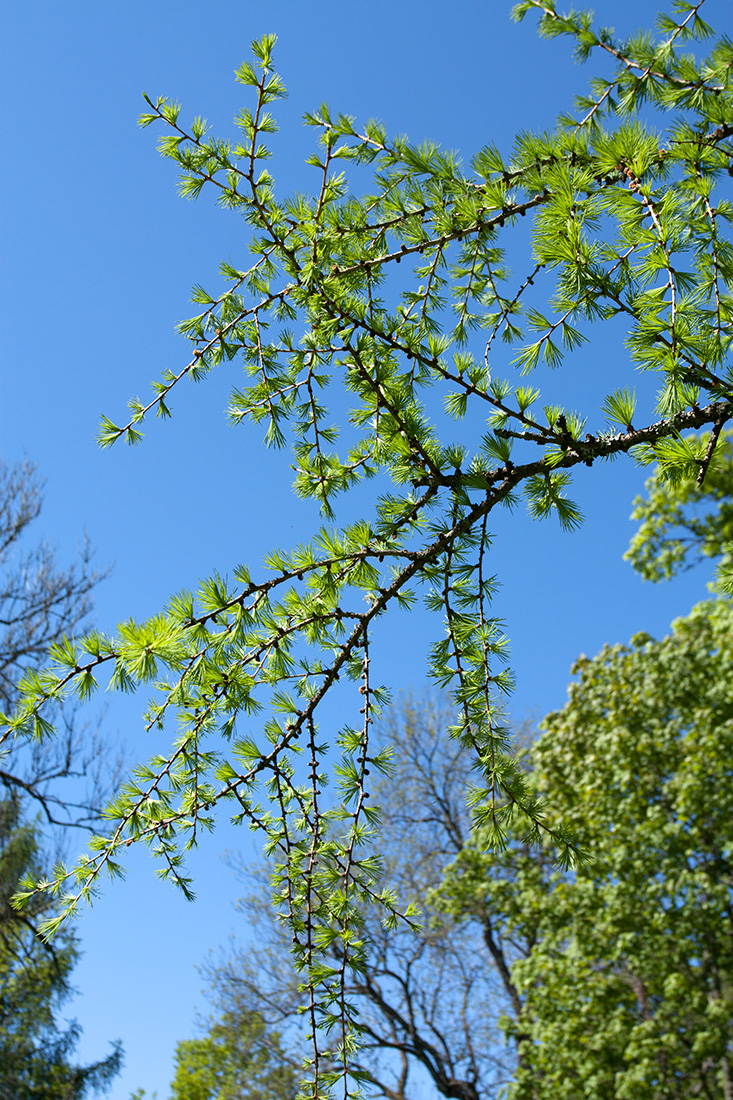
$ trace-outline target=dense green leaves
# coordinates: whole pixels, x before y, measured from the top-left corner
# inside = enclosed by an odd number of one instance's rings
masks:
[[[261,1017],[253,1013],[229,1011],[219,1019],[210,1021],[201,1037],[179,1042],[176,1048],[174,1077],[171,1086],[170,1100],[263,1100],[294,1100],[298,1091],[298,1068],[288,1063],[277,1034],[268,1029]]]
[[[727,1096],[730,1085],[733,949],[730,904],[733,876],[731,860],[733,668],[731,664],[733,609],[727,600],[700,605],[661,642],[639,636],[629,648],[609,647],[592,660],[580,659],[566,708],[545,720],[545,732],[532,754],[537,784],[556,813],[594,853],[593,863],[540,896],[528,891],[520,898],[514,928],[541,915],[539,942],[513,972],[525,1003],[515,1027],[528,1033],[513,1096],[625,1098]]]
[[[7,1100],[78,1100],[106,1087],[121,1068],[122,1058],[120,1044],[107,1058],[86,1066],[73,1063],[73,1053],[81,1031],[75,1022],[64,1026],[59,1019],[59,1008],[72,992],[71,973],[78,954],[75,937],[68,931],[57,938],[52,948],[44,944],[37,934],[38,925],[57,907],[51,896],[35,894],[22,915],[14,912],[9,902],[23,876],[41,874],[37,828],[22,823],[19,800],[5,797],[0,803],[0,1098]]]
[[[646,497],[635,500],[632,518],[641,521],[626,556],[643,577],[654,581],[668,579],[680,569],[688,568],[706,558],[719,559],[718,580],[726,591],[730,591],[733,548],[733,513],[731,503],[733,484],[733,458],[729,432],[718,433],[714,431],[713,435],[685,440],[687,447],[703,458],[694,475],[685,477],[684,465],[674,482],[657,470],[646,483]]]
[[[529,849],[517,836],[501,854],[482,851],[480,834],[464,844],[432,899],[433,906],[493,939],[493,961],[503,978],[503,989],[488,1010],[494,1017],[503,1010],[503,1026],[516,1058],[508,1095],[517,1100],[656,1100],[705,1095],[723,1100],[730,1093],[733,1004],[732,843],[733,783],[730,762],[733,745],[733,605],[722,597],[698,606],[660,641],[641,634],[628,646],[606,646],[595,658],[578,660],[566,707],[543,720],[541,737],[523,758],[531,786],[545,801],[548,823],[562,822],[593,855],[570,874],[551,868],[547,849]]]

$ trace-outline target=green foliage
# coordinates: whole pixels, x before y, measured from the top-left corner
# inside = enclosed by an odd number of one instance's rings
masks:
[[[724,1097],[730,1087],[731,1019],[733,1015],[733,932],[729,918],[733,883],[730,824],[733,806],[730,760],[733,749],[733,605],[721,600],[699,606],[661,642],[639,636],[629,648],[609,647],[592,660],[579,660],[566,709],[546,719],[544,734],[533,754],[539,788],[551,793],[552,808],[594,852],[592,868],[580,869],[572,880],[557,883],[549,896],[532,898],[532,907],[542,914],[541,939],[527,960],[514,967],[518,985],[526,1000],[517,1025],[530,1033],[514,1093],[518,1097],[605,1096],[630,1100],[703,1094]]]
[[[726,197],[733,146],[732,44],[721,36],[698,61],[681,46],[711,37],[696,3],[660,20],[660,33],[619,41],[584,14],[558,15],[551,0],[525,0],[514,13],[537,12],[541,35],[569,35],[580,61],[599,54],[616,66],[550,134],[522,133],[506,156],[488,144],[465,170],[456,156],[320,108],[305,117],[317,136],[312,192],[280,197],[267,144],[284,86],[273,67],[274,36],[263,37],[235,76],[251,98],[237,117],[238,141],[216,138],[200,117],[185,125],[179,104],[148,97],[141,125],[162,125],[160,152],[178,168],[181,194],[194,199],[206,191],[246,223],[250,256],[237,267],[223,263],[217,289],[193,288],[197,312],[179,327],[191,350],[179,372],[165,371],[147,402],[134,398],[126,424],[103,420],[100,443],[139,442],[148,414],[170,415],[173,392],[184,378],[202,382],[214,367],[239,358],[245,379],[231,391],[230,417],[264,427],[266,445],[291,448],[295,494],[317,500],[325,521],[293,548],[273,551],[260,573],[247,566],[203,581],[197,593],[179,593],[148,623],[124,622],[112,636],[90,634],[55,650],[48,670],[28,673],[4,736],[31,739],[49,736],[48,705],[72,693],[87,698],[104,677],[117,690],[149,689],[146,727],[171,730],[170,748],[139,768],[107,810],[109,827],[73,869],[60,869],[52,884],[69,909],[92,896],[129,842],[146,842],[159,857],[162,872],[191,894],[182,856],[222,809],[264,833],[277,862],[275,904],[289,927],[313,1041],[314,1094],[349,1076],[357,1025],[344,994],[347,973],[363,964],[363,905],[379,903],[387,920],[398,919],[389,891],[379,883],[380,861],[368,844],[378,821],[366,788],[375,762],[370,733],[386,693],[373,677],[370,657],[378,621],[419,598],[440,621],[430,656],[430,675],[451,692],[456,712],[453,733],[478,762],[484,795],[477,811],[499,849],[508,845],[514,819],[532,840],[551,826],[510,756],[500,705],[511,685],[505,636],[491,611],[490,516],[524,496],[537,519],[554,513],[568,530],[580,523],[580,511],[567,494],[574,467],[625,454],[661,464],[663,477],[679,482],[706,468],[709,458],[682,433],[713,425],[719,434],[733,411],[730,204]],[[608,395],[578,410],[543,402],[542,383],[588,343],[606,341],[609,321],[624,321],[628,356],[608,377]],[[352,717],[334,738],[317,728],[324,701],[335,696]],[[631,398],[629,365],[654,375],[659,392]],[[533,257],[515,256],[513,229],[529,215]],[[551,829],[563,865],[581,854],[565,829]],[[456,434],[439,435],[433,415],[443,407],[457,420]],[[327,944],[342,947],[334,964],[323,962]],[[477,419],[488,423],[484,435],[467,430]],[[515,279],[507,261],[519,258],[523,273]],[[330,772],[336,796],[323,793]],[[520,380],[532,370],[532,390]]]
[[[37,925],[57,906],[47,894],[36,894],[22,915],[15,913],[10,903],[18,882],[27,874],[40,875],[37,829],[21,822],[18,800],[7,798],[0,802],[0,1097],[4,1100],[78,1100],[108,1086],[121,1067],[122,1058],[120,1045],[106,1058],[88,1066],[74,1064],[72,1057],[81,1030],[74,1021],[63,1029],[57,1018],[59,1007],[71,992],[70,975],[78,954],[75,937],[68,931],[60,935],[52,947],[45,945],[37,935]]]
[[[287,1063],[277,1035],[267,1028],[261,1016],[253,1013],[235,1013],[228,1011],[219,1019],[209,1022],[201,1038],[179,1041],[175,1055],[175,1074],[171,1086],[170,1100],[262,1100],[294,1100],[298,1091],[298,1073]]]
[[[660,466],[646,482],[646,496],[635,499],[631,518],[640,522],[639,527],[632,539],[626,557],[645,579],[656,581],[669,579],[680,570],[690,568],[704,559],[719,559],[717,581],[724,591],[730,591],[733,562],[733,454],[730,431],[723,431],[717,441],[711,436],[693,437],[686,441],[696,454],[704,456],[711,450],[711,458],[704,470],[704,480],[700,483],[699,473],[671,481]]]
[[[436,897],[446,911],[469,922],[483,922],[510,955],[513,999],[503,1025],[516,1051],[516,1069],[508,1095],[517,1100],[647,1100],[704,1095],[724,1100],[730,1090],[733,1004],[733,958],[731,828],[733,809],[733,604],[721,598],[699,605],[660,642],[641,634],[628,646],[605,647],[595,658],[578,660],[566,707],[544,719],[542,735],[526,757],[533,786],[544,797],[550,821],[562,821],[593,854],[592,861],[569,874],[553,870],[544,854],[514,841],[502,855],[486,854],[470,842],[457,857]]]

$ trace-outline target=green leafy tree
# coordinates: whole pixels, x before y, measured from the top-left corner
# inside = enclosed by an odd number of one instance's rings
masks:
[[[593,861],[569,874],[540,861],[539,853],[512,843],[504,854],[487,854],[474,837],[454,862],[438,895],[449,912],[470,922],[488,919],[501,939],[515,946],[509,972],[515,993],[503,1026],[518,1058],[509,1097],[525,1099],[683,1100],[700,1095],[728,1100],[733,1094],[731,1059],[733,1052],[733,871],[730,819],[733,802],[733,774],[730,770],[733,704],[733,604],[720,598],[699,605],[659,642],[640,634],[627,646],[606,646],[595,658],[578,660],[566,707],[543,720],[543,733],[528,755],[532,781],[551,809],[593,853]]]
[[[636,498],[631,518],[641,522],[626,555],[636,570],[647,579],[654,581],[669,579],[678,571],[691,568],[706,559],[718,559],[717,582],[726,592],[732,590],[731,571],[733,567],[733,452],[730,432],[704,434],[695,444],[706,453],[715,449],[715,461],[695,476],[669,481],[658,468],[646,482],[646,496]]]
[[[580,659],[565,709],[547,718],[544,734],[533,753],[537,785],[552,795],[553,808],[594,852],[593,863],[568,880],[558,878],[551,892],[521,900],[542,917],[539,943],[513,971],[525,1001],[516,1026],[528,1034],[514,1097],[685,1098],[700,1095],[725,1098],[733,1097],[733,868],[731,838],[733,724],[733,606],[725,599],[699,606],[661,642],[639,635],[629,647],[607,647],[594,660]]]
[[[22,822],[18,795],[0,800],[0,1099],[5,1100],[78,1100],[108,1085],[121,1068],[121,1047],[118,1042],[109,1056],[89,1065],[76,1064],[72,1056],[81,1031],[75,1022],[65,1024],[59,1020],[59,1010],[72,991],[70,976],[78,955],[77,941],[71,929],[62,932],[52,946],[43,942],[38,933],[39,924],[53,914],[58,905],[49,895],[39,894],[21,915],[12,908],[11,899],[24,875],[41,873],[38,827]]]
[[[19,739],[46,733],[46,706],[70,692],[86,699],[103,676],[120,691],[151,685],[146,725],[176,729],[171,749],[140,765],[109,810],[110,831],[94,841],[92,853],[55,880],[70,907],[94,893],[105,870],[115,873],[123,846],[139,840],[156,850],[164,871],[188,891],[181,851],[209,827],[220,804],[263,832],[279,863],[276,906],[288,923],[313,1045],[314,1096],[351,1072],[357,1027],[347,1003],[348,974],[363,965],[363,903],[379,901],[389,921],[400,919],[369,839],[378,817],[367,800],[369,775],[389,766],[371,744],[371,730],[384,694],[371,672],[372,647],[384,618],[421,598],[439,620],[428,671],[456,704],[453,733],[473,755],[484,778],[475,797],[475,815],[489,843],[505,843],[512,820],[522,820],[528,841],[549,835],[566,866],[579,853],[562,818],[550,815],[510,756],[500,701],[511,685],[504,634],[492,614],[489,524],[493,511],[524,498],[538,520],[553,513],[571,530],[582,517],[568,494],[573,469],[622,456],[660,465],[667,479],[706,475],[715,453],[684,432],[723,428],[732,415],[730,203],[726,197],[733,147],[730,39],[715,36],[699,14],[704,2],[677,1],[652,34],[619,40],[584,14],[559,15],[552,0],[523,0],[514,15],[537,14],[541,35],[568,35],[580,60],[599,57],[612,66],[549,135],[524,132],[506,154],[487,143],[467,166],[430,143],[419,147],[322,106],[305,118],[318,134],[314,191],[281,198],[267,162],[274,107],[286,91],[273,66],[274,35],[261,39],[235,76],[252,98],[237,116],[238,139],[214,138],[202,119],[185,124],[177,103],[149,97],[142,125],[162,124],[161,152],[180,169],[182,194],[193,198],[208,190],[248,227],[250,257],[221,267],[223,284],[193,290],[198,313],[180,326],[192,347],[178,372],[164,372],[148,402],[134,400],[126,422],[103,421],[100,442],[138,441],[147,415],[169,416],[171,395],[182,379],[203,380],[216,365],[239,358],[246,378],[231,394],[229,418],[264,425],[267,444],[292,447],[296,494],[318,501],[325,523],[290,549],[272,549],[261,572],[244,565],[203,581],[197,593],[179,593],[152,619],[53,646],[51,668],[24,678],[22,702],[5,723]],[[590,341],[612,342],[620,318],[627,332],[602,397],[560,403],[546,376]],[[334,739],[318,731],[323,701],[335,697],[352,716]],[[656,393],[644,380],[637,397],[631,385],[634,367],[654,378]],[[525,216],[531,225],[531,254],[514,230]],[[324,1045],[341,1058],[340,1070],[323,1069]],[[339,787],[340,803],[323,794],[329,771]],[[455,433],[437,427],[441,410],[458,421]]]
[[[296,1100],[301,1063],[289,1064],[276,1033],[267,1027],[261,1014],[240,1010],[226,1010],[218,1019],[209,1021],[202,1037],[178,1042],[175,1055],[175,1073],[171,1086],[170,1100],[264,1100]]]

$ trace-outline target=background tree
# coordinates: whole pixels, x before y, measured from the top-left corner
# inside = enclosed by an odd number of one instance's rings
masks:
[[[59,1021],[60,1008],[72,993],[71,974],[79,953],[77,937],[69,928],[51,946],[40,939],[39,926],[59,911],[58,901],[48,894],[37,894],[21,915],[12,908],[11,899],[26,878],[49,878],[51,861],[63,845],[65,827],[92,828],[114,776],[113,755],[93,728],[79,726],[73,706],[57,709],[58,738],[43,736],[31,743],[4,736],[0,756],[0,1097],[4,1100],[77,1100],[108,1084],[120,1068],[122,1055],[119,1042],[108,1057],[86,1066],[73,1063],[73,1052],[81,1031],[77,1024]],[[104,575],[92,569],[89,543],[85,539],[76,564],[59,569],[50,545],[32,540],[32,526],[42,511],[42,488],[34,467],[27,463],[10,467],[0,462],[0,704],[6,710],[18,700],[16,683],[22,674],[33,675],[49,647],[67,635],[87,629],[93,589]]]
[[[371,1081],[366,1091],[399,1100],[436,1093],[470,1100],[493,1093],[511,1074],[515,1058],[506,1049],[498,1018],[510,1008],[507,991],[491,952],[504,962],[504,977],[514,952],[494,932],[490,923],[457,921],[428,902],[432,892],[439,888],[446,870],[470,840],[471,826],[467,797],[472,781],[471,757],[467,750],[448,735],[452,711],[445,700],[405,698],[386,715],[379,741],[392,747],[396,772],[374,792],[383,813],[379,839],[387,877],[397,894],[397,906],[421,905],[424,929],[400,923],[384,927],[380,912],[366,908],[362,932],[368,945],[363,972],[349,975],[348,994],[357,1009],[364,1034],[353,1068]],[[284,1064],[299,1067],[307,1050],[300,1012],[299,979],[289,966],[289,934],[271,908],[267,868],[236,865],[246,891],[240,906],[246,926],[258,928],[257,942],[229,948],[206,967],[212,998],[219,1011],[246,1020],[253,1011],[283,1042],[278,1056]],[[332,960],[338,962],[338,944]]]
[[[32,526],[40,515],[43,501],[42,484],[32,463],[9,465],[0,462],[0,709],[8,711],[19,701],[18,681],[25,675],[34,676],[53,645],[65,637],[82,633],[89,625],[93,589],[107,573],[93,569],[91,547],[85,537],[76,562],[63,569],[56,564],[54,550],[47,542],[32,540]],[[101,740],[98,730],[87,723],[80,726],[75,708],[68,705],[52,713],[57,735],[50,737],[51,727],[41,724],[35,739],[13,738],[6,729],[0,740],[0,781],[4,797],[22,796],[21,802],[28,813],[40,812],[43,823],[54,826],[81,826],[90,829],[119,774],[114,751]]]
[[[654,581],[669,579],[680,570],[692,568],[704,559],[719,559],[717,580],[724,590],[730,591],[733,556],[733,453],[731,446],[731,433],[723,431],[717,439],[710,433],[694,438],[694,444],[706,453],[715,443],[716,460],[702,479],[699,475],[669,481],[657,468],[645,485],[646,496],[636,498],[631,518],[641,522],[626,555],[636,570],[647,579]]]
[[[38,934],[38,925],[56,911],[58,905],[48,894],[39,894],[21,915],[11,907],[11,898],[26,875],[44,875],[38,827],[22,820],[21,801],[17,791],[0,801],[0,1097],[4,1100],[78,1100],[107,1086],[122,1067],[121,1045],[117,1042],[107,1057],[87,1066],[74,1063],[72,1056],[81,1031],[76,1022],[59,1022],[59,1011],[72,992],[71,974],[78,955],[78,941],[69,927],[49,946]]]
[[[370,656],[384,616],[422,596],[444,624],[431,652],[430,672],[441,687],[451,688],[457,715],[452,731],[473,754],[485,778],[474,807],[488,842],[507,843],[511,821],[524,818],[527,841],[549,834],[566,865],[578,852],[561,818],[549,814],[506,751],[509,739],[497,701],[510,686],[504,635],[491,613],[489,516],[523,494],[537,519],[555,511],[564,527],[577,526],[580,510],[566,495],[572,469],[630,453],[643,462],[659,462],[670,478],[706,473],[716,458],[680,433],[725,424],[731,416],[728,171],[731,163],[731,43],[721,37],[702,60],[685,51],[712,35],[696,4],[676,3],[674,16],[659,17],[660,36],[619,41],[584,15],[560,16],[549,0],[525,0],[515,14],[537,11],[541,34],[569,34],[581,59],[600,54],[615,66],[552,135],[522,134],[509,156],[486,144],[465,172],[455,157],[321,109],[307,117],[320,134],[315,193],[281,200],[264,162],[275,123],[269,109],[285,92],[273,66],[274,37],[265,36],[236,75],[255,101],[237,117],[238,142],[212,138],[200,118],[184,128],[177,104],[150,98],[142,122],[166,125],[161,148],[180,168],[182,193],[195,197],[207,186],[250,227],[251,262],[223,265],[224,289],[193,291],[203,310],[180,327],[193,344],[188,364],[162,376],[148,405],[134,399],[126,424],[103,421],[100,442],[137,441],[147,412],[168,416],[170,393],[183,377],[202,379],[218,363],[241,356],[247,383],[231,394],[230,417],[266,423],[267,442],[283,446],[291,432],[297,493],[317,500],[327,522],[293,550],[271,552],[263,578],[240,565],[231,582],[215,575],[196,594],[177,594],[158,617],[54,647],[51,670],[24,678],[22,703],[7,723],[21,738],[42,732],[46,705],[72,690],[87,696],[105,672],[121,691],[152,683],[147,726],[176,726],[174,746],[140,767],[110,810],[111,832],[53,886],[67,889],[69,907],[94,893],[104,869],[115,872],[122,847],[139,839],[155,848],[167,872],[187,891],[180,844],[195,843],[220,802],[263,832],[278,859],[277,907],[289,923],[313,1040],[314,1095],[352,1071],[356,1030],[345,993],[362,966],[363,904],[377,901],[395,916],[393,897],[378,887],[379,861],[368,842],[377,817],[367,802],[367,775],[387,765],[369,744],[382,692],[374,681]],[[546,374],[619,317],[625,322],[627,353],[604,392],[560,394]],[[324,700],[333,696],[355,715],[333,740],[317,730]],[[510,275],[503,241],[530,215],[531,256],[518,233],[519,278]],[[325,775],[335,774],[343,800],[325,809]],[[655,377],[636,397],[630,386],[632,365]],[[323,1070],[324,1046],[341,1058],[340,1071]],[[517,370],[543,382],[545,393],[520,381]],[[442,410],[463,424],[444,429]]]
[[[238,1008],[225,1010],[219,1018],[210,1021],[203,1037],[182,1041],[177,1045],[175,1057],[175,1075],[171,1085],[171,1100],[262,1100],[296,1100],[301,1064],[289,1064],[287,1056],[280,1046],[278,1035],[267,1028],[261,1015]]]
[[[627,647],[606,647],[594,660],[580,658],[565,710],[549,716],[533,755],[537,786],[552,795],[553,807],[594,852],[593,863],[548,893],[524,891],[519,901],[529,914],[541,913],[540,937],[528,958],[515,964],[514,975],[525,1001],[515,1026],[528,1034],[513,1096],[534,1098],[553,1097],[686,1098],[699,1095],[729,1099],[733,1094],[730,1059],[733,1050],[733,864],[731,860],[733,667],[731,663],[733,605],[723,598],[697,606],[689,617],[674,622],[672,635],[658,642],[642,634]],[[521,913],[512,917],[515,928],[522,929]]]

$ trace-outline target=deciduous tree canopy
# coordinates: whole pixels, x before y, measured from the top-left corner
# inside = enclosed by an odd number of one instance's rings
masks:
[[[171,1100],[260,1100],[265,1096],[270,1100],[294,1100],[298,1090],[300,1063],[289,1064],[275,1034],[266,1028],[263,1018],[257,1012],[250,1012],[235,1003],[226,1010],[220,1019],[211,1021],[205,1034],[198,1039],[185,1040],[178,1044],[175,1057],[175,1075],[171,1085]]]

